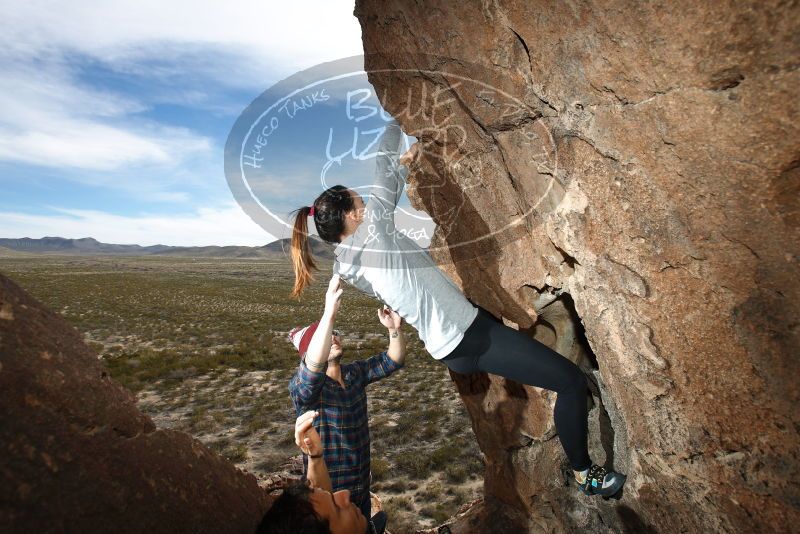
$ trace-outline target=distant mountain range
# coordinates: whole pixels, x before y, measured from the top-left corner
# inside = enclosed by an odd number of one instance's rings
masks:
[[[235,246],[219,246],[183,247],[160,245],[147,246],[112,244],[103,243],[92,238],[70,239],[58,237],[45,237],[40,239],[24,238],[0,238],[0,248],[19,252],[51,254],[82,255],[115,255],[148,256],[201,257],[241,258],[274,258],[290,256],[290,239],[282,239],[261,247]],[[334,247],[313,236],[311,243],[312,252],[316,258],[332,260]]]

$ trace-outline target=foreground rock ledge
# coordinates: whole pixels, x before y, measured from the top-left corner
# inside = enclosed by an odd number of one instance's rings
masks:
[[[614,0],[605,2],[357,0],[355,12],[361,23],[367,72],[385,108],[425,146],[425,155],[410,173],[408,194],[413,205],[429,213],[439,225],[432,245],[448,244],[433,254],[472,300],[546,342],[583,366],[596,382],[592,455],[630,474],[625,495],[618,503],[585,498],[565,483],[563,456],[551,419],[552,396],[490,377],[456,378],[486,460],[485,497],[498,508],[463,523],[464,532],[496,532],[496,514],[505,507],[509,521],[523,517],[516,531],[555,532],[752,532],[796,530],[800,518],[799,455],[800,297],[797,272],[800,253],[800,71],[799,4],[775,1],[649,2]]]
[[[109,378],[95,354],[84,344],[78,332],[4,276],[0,275],[0,531],[16,533],[76,532],[81,533],[167,532],[172,533],[253,533],[271,500],[259,486],[254,476],[241,471],[185,433],[155,429],[153,422],[136,408],[132,394]]]

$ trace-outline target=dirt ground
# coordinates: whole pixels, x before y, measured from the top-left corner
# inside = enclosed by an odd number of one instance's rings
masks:
[[[324,273],[300,302],[289,298],[292,276],[288,261],[99,256],[85,257],[16,254],[0,258],[0,270],[53,309],[61,312],[86,337],[115,378],[135,392],[140,408],[160,426],[188,432],[267,484],[276,474],[297,476],[301,467],[293,439],[294,412],[286,386],[297,365],[297,353],[286,337],[289,329],[315,321],[323,308]],[[427,355],[413,330],[406,327],[409,351],[405,368],[368,388],[372,458],[372,488],[390,517],[389,529],[396,534],[436,525],[454,514],[461,505],[482,496],[483,461],[466,414],[445,367]],[[377,354],[389,345],[384,328],[377,320],[378,303],[346,286],[337,327],[343,332],[344,362]],[[322,273],[330,272],[330,265],[321,265]]]

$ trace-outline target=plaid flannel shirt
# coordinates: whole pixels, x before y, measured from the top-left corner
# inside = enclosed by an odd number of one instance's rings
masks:
[[[316,410],[320,413],[313,423],[321,438],[324,458],[330,475],[334,492],[345,489],[351,492],[351,501],[361,508],[369,498],[370,482],[370,441],[367,410],[366,386],[389,375],[403,366],[390,359],[385,351],[376,356],[342,365],[341,370],[346,389],[322,372],[313,372],[302,361],[289,384],[289,391],[298,416],[310,410]],[[304,469],[307,468],[307,459],[304,455]]]

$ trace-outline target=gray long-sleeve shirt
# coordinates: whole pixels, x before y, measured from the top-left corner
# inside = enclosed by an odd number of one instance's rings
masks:
[[[425,250],[395,228],[394,213],[405,184],[403,176],[408,170],[399,164],[402,135],[399,124],[391,122],[382,137],[377,158],[376,179],[366,203],[364,220],[353,234],[342,241],[335,249],[336,260],[333,269],[344,280],[363,292],[380,300],[400,315],[416,329],[428,352],[436,359],[443,359],[458,345],[477,314],[477,309],[464,296],[458,287],[439,269]]]

